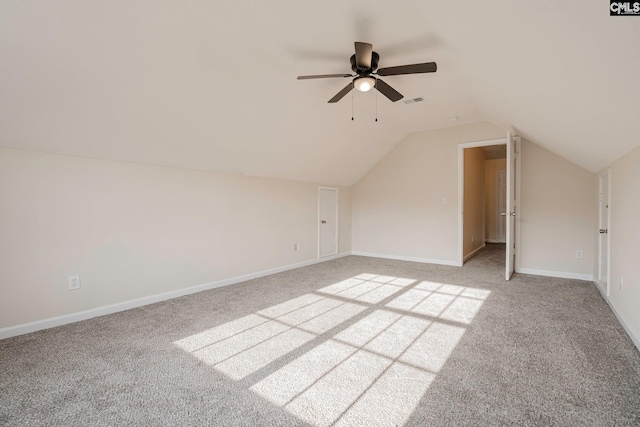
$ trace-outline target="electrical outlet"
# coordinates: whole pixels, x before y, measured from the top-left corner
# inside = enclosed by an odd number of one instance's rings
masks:
[[[299,249],[299,245],[298,243],[294,243],[294,251],[298,251]]]
[[[579,259],[583,259],[584,257],[584,255],[583,250],[576,250],[576,258]]]
[[[68,277],[68,282],[69,290],[76,290],[80,289],[81,286],[80,281],[80,275],[73,275]]]
[[[620,285],[619,285],[621,292],[623,289],[623,276],[620,276]]]
[[[471,240],[472,244],[475,240],[475,236],[473,235],[472,235]]]

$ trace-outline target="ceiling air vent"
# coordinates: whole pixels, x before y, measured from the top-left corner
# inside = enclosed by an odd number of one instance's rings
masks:
[[[421,102],[425,99],[422,97],[415,97],[417,98],[409,99],[405,99],[403,102],[406,104],[410,104],[420,102]]]

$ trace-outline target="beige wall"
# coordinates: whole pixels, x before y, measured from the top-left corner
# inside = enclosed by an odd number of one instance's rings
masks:
[[[610,292],[609,301],[640,349],[640,146],[634,150],[611,165],[611,194],[610,217],[611,224],[609,231],[611,252],[610,253]],[[597,277],[597,263],[594,267],[594,277]],[[623,281],[623,289],[620,288],[621,277]],[[597,216],[597,206],[593,211]]]
[[[505,217],[501,216],[498,210],[499,203],[498,184],[498,171],[506,171],[506,159],[492,159],[486,161],[485,166],[485,239],[492,241],[498,241],[498,221],[505,222]]]
[[[353,231],[352,244],[354,252],[428,260],[433,262],[458,263],[458,143],[505,137],[506,132],[490,123],[485,122],[411,134],[401,142],[357,183],[352,188]],[[442,203],[442,198],[447,198],[447,204]]]
[[[463,209],[464,213],[463,218],[463,256],[465,259],[475,251],[484,245],[485,201],[485,156],[482,148],[469,148],[464,150],[464,194]]]
[[[594,174],[527,141],[522,141],[522,171],[520,228],[521,234],[520,270],[533,273],[571,273],[587,280],[592,279],[594,246],[593,231],[597,224],[597,200],[593,193],[593,179]],[[584,259],[576,259],[576,250],[583,250]]]
[[[339,234],[339,245],[338,249],[340,254],[349,253],[351,252],[352,231],[352,226],[351,222],[352,218],[351,187],[338,187],[339,197],[339,216],[338,220]]]
[[[459,143],[505,137],[506,132],[488,123],[481,123],[437,130],[410,135],[352,188],[353,232],[353,253],[371,254],[450,263],[457,263],[458,225],[457,192],[457,148]],[[596,199],[593,195],[593,174],[524,140],[522,146],[522,198],[520,214],[520,257],[519,270],[531,273],[575,277],[587,280],[592,278],[594,246],[593,231],[595,224]],[[584,259],[576,259],[576,250],[584,250]],[[442,197],[448,198],[448,204],[442,205]]]
[[[234,277],[312,260],[317,257],[318,186],[308,183],[230,175],[6,149],[0,149],[0,283],[2,290],[0,301],[0,328],[67,314]],[[350,188],[340,188],[340,252],[350,252]],[[67,276],[80,273],[82,289],[69,292]],[[293,251],[293,243],[300,243],[300,251]]]

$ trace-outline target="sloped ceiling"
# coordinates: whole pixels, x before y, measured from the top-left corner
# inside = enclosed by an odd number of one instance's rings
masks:
[[[341,185],[352,185],[408,134],[453,125],[449,118],[457,115],[456,125],[488,120],[594,172],[640,144],[635,125],[640,115],[640,17],[610,17],[606,1],[552,1],[520,2],[492,0],[453,2],[404,1],[400,3],[376,1],[310,2],[273,0],[268,2],[156,1],[52,1],[4,0],[0,3],[0,146],[110,159]],[[348,83],[347,79],[296,81],[296,75],[349,72],[354,40],[370,42],[381,56],[380,67],[434,61],[440,66],[435,74],[388,77],[384,79],[408,98],[425,97],[423,103],[392,103],[374,92],[349,95],[336,105],[326,101]]]

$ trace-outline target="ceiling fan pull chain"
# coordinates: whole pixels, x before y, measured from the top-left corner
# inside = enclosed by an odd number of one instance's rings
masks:
[[[354,100],[353,90],[352,92],[352,116],[351,120],[354,121],[354,116],[353,111],[354,113],[353,101],[354,103],[353,98]]]
[[[375,94],[376,98],[376,111],[375,122],[378,122],[378,95],[377,90]]]

